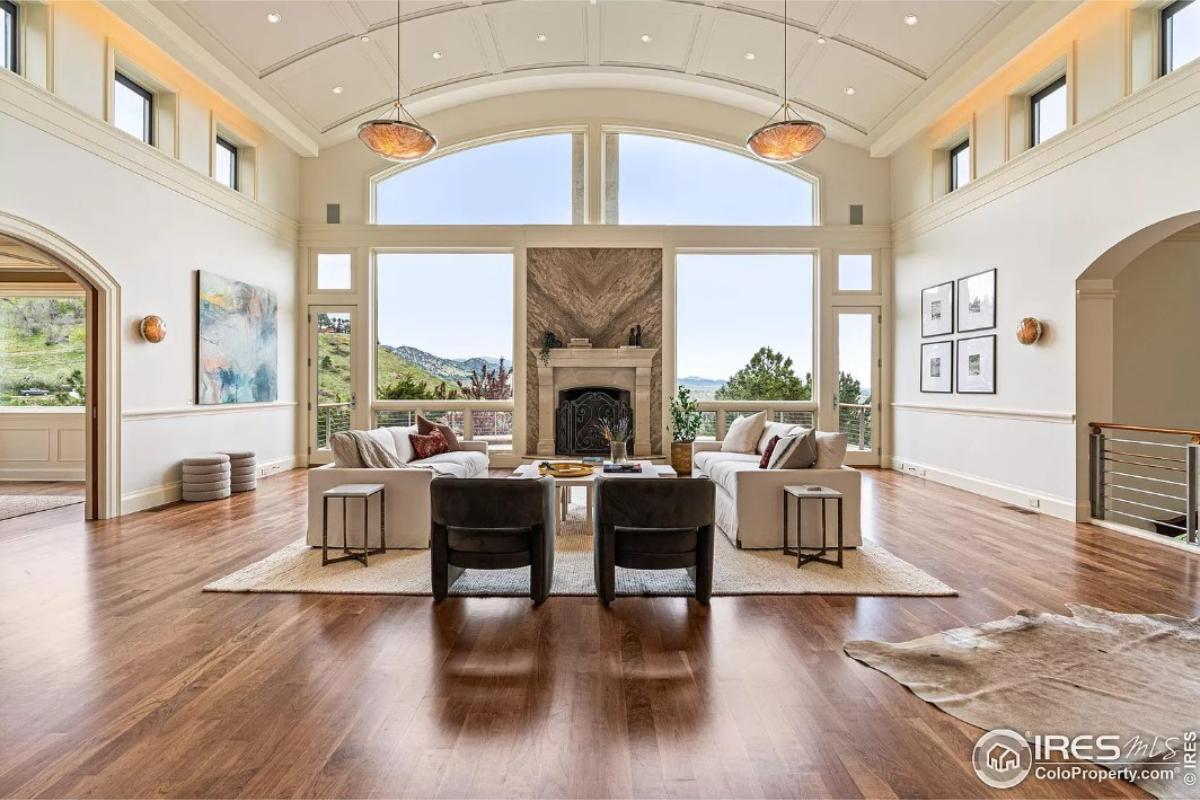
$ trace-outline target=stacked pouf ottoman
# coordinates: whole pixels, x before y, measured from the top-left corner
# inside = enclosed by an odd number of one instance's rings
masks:
[[[256,489],[257,470],[256,455],[254,451],[224,451],[224,455],[228,456],[230,465],[230,488],[233,493],[252,491]]]
[[[185,458],[183,462],[182,487],[182,500],[190,502],[208,501],[230,497],[230,458],[227,454],[215,453]]]

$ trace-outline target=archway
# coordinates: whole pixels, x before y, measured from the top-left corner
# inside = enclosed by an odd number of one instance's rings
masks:
[[[109,272],[85,252],[48,229],[26,219],[0,211],[0,234],[23,243],[47,255],[84,289],[87,299],[87,341],[86,348],[87,380],[85,428],[86,519],[104,519],[120,515],[120,288]]]
[[[1196,340],[1187,330],[1194,322],[1194,313],[1172,301],[1194,298],[1194,283],[1200,276],[1200,210],[1167,218],[1138,230],[1105,251],[1077,278],[1076,338],[1077,458],[1077,500],[1083,519],[1090,518],[1091,487],[1089,481],[1091,422],[1102,422],[1165,428],[1200,428],[1200,408],[1193,412],[1187,404],[1191,391],[1180,393],[1171,388],[1177,376],[1194,374],[1194,369],[1175,371],[1171,362],[1184,357],[1179,347]],[[1151,510],[1144,511],[1151,517],[1130,527],[1153,529]],[[1140,436],[1169,441],[1149,432]],[[1127,472],[1141,473],[1136,468],[1124,467]]]

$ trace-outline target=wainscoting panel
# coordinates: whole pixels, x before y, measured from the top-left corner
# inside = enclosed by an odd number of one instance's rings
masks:
[[[78,409],[2,409],[0,413],[0,480],[49,480],[84,481],[85,452],[84,413]]]
[[[588,337],[594,347],[614,348],[628,343],[629,328],[641,324],[643,347],[662,349],[662,250],[657,248],[530,248],[527,252],[527,343],[533,354],[526,375],[526,452],[535,453],[539,436],[537,354],[544,331],[553,331],[564,343],[575,337]],[[662,408],[662,360],[660,351],[653,359],[651,386],[651,409]],[[662,420],[656,412],[650,421],[652,452],[662,453]]]

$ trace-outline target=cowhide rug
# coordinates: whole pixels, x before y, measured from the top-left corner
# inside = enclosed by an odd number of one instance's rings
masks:
[[[1200,729],[1200,620],[1149,614],[1124,614],[1078,604],[1067,604],[1073,616],[1028,611],[977,626],[954,629],[904,643],[854,641],[844,645],[846,654],[892,677],[920,697],[961,720],[986,730],[1007,728],[1025,735],[1119,734],[1125,762],[1182,762],[1184,736]],[[1195,781],[1200,774],[1185,767],[1167,779],[1135,779],[1139,786],[1157,797],[1200,797]]]

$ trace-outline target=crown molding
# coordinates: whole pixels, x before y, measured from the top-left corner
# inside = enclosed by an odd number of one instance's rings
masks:
[[[1076,163],[1200,105],[1200,62],[1196,62],[1158,79],[1144,89],[1119,101],[1103,113],[1075,125],[1051,140],[1015,156],[993,171],[921,208],[911,212],[893,223],[892,232],[894,244],[906,242],[981,208],[1044,177]]]
[[[218,183],[159,150],[121,132],[104,121],[82,112],[58,97],[11,73],[0,69],[0,112],[52,136],[150,180],[172,191],[208,206],[240,222],[257,228],[285,241],[295,242],[299,224],[295,220]]]
[[[316,157],[319,153],[319,146],[314,135],[280,111],[278,107],[187,33],[153,3],[122,0],[101,0],[102,5],[136,30],[194,74],[222,94],[289,147],[302,157]]]

